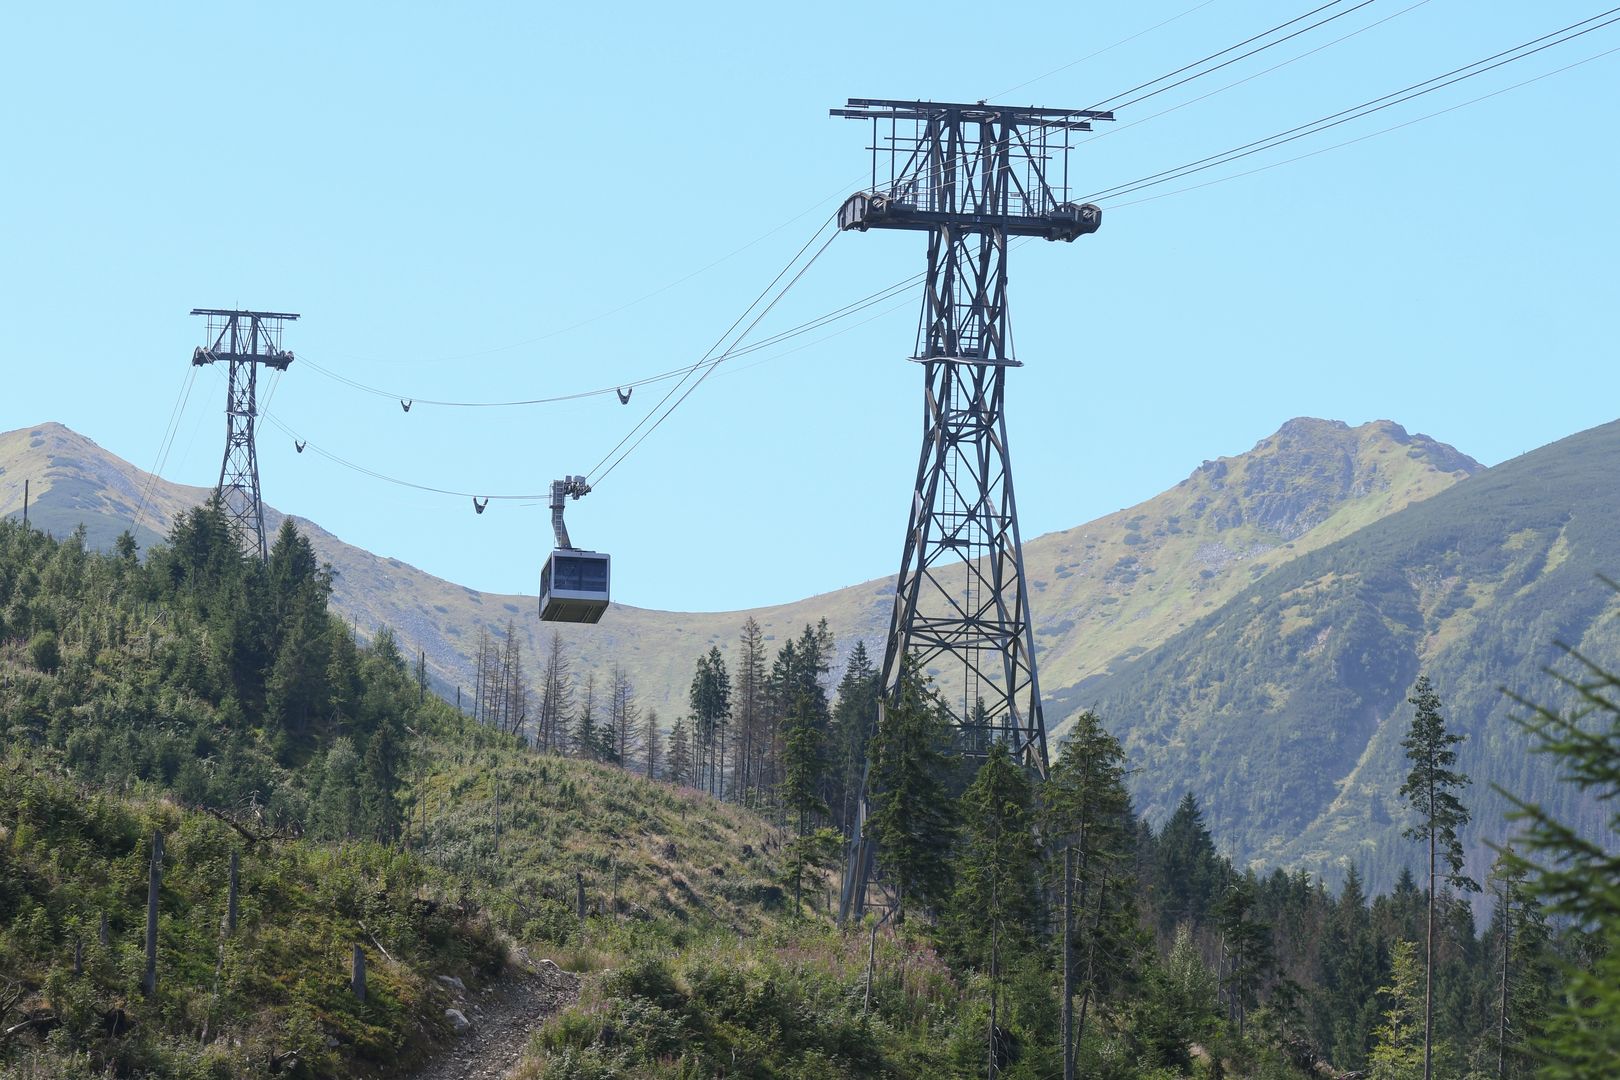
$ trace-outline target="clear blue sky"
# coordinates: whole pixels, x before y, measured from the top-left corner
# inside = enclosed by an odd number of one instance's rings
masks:
[[[507,398],[566,393],[662,371],[699,356],[864,172],[864,127],[825,115],[849,95],[977,99],[1082,107],[1304,12],[1310,3],[1161,0],[1141,4],[731,5],[24,5],[8,12],[0,49],[6,159],[0,170],[0,430],[56,419],[149,468],[202,331],[193,305],[299,311],[287,345],[321,366],[420,397]],[[1396,420],[1492,463],[1620,415],[1614,304],[1620,220],[1612,123],[1620,89],[1619,52],[1478,104],[1294,164],[1133,206],[1109,206],[1101,233],[1071,245],[1027,244],[1012,253],[1013,317],[1021,368],[1010,377],[1012,441],[1025,537],[1070,526],[1154,495],[1209,457],[1243,451],[1294,415]],[[723,367],[596,492],[569,510],[575,542],[614,553],[616,598],[646,607],[721,609],[786,600],[894,572],[919,440],[921,370],[910,363],[917,303],[805,349],[762,353]],[[1235,146],[1419,81],[1598,12],[1599,4],[1379,0],[1335,23],[1122,113],[1116,130],[1073,158],[1080,194]],[[380,471],[451,489],[524,494],[594,464],[658,395],[509,410],[401,409],[294,364],[269,409],[319,446]],[[466,500],[405,491],[337,468],[267,425],[259,438],[265,499],[361,545],[480,589],[532,592],[551,537],[545,506],[498,503],[477,517]],[[841,236],[759,332],[789,327],[922,269],[921,236],[873,233]],[[1380,115],[1198,177],[1211,180],[1379,130],[1620,46],[1619,25]],[[199,377],[163,473],[172,480],[211,485],[222,448],[222,375]],[[1394,14],[1380,26],[1161,117],[1155,114]]]

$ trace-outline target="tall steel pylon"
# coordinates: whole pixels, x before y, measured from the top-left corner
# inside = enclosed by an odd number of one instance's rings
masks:
[[[285,372],[295,357],[282,348],[283,323],[299,319],[299,314],[225,309],[193,309],[189,314],[206,316],[209,344],[195,348],[191,363],[198,366],[220,361],[228,361],[227,439],[216,493],[243,547],[264,561],[268,556],[255,443],[257,370],[262,366]]]
[[[1047,746],[1009,452],[1004,393],[1007,368],[1016,367],[1007,312],[1007,255],[1010,236],[1071,241],[1100,227],[1101,209],[1069,201],[1068,162],[1073,133],[1091,130],[1090,120],[1113,120],[1111,112],[859,98],[830,114],[871,122],[871,187],[848,198],[838,214],[841,230],[898,229],[928,233],[928,272],[915,354],[924,371],[923,437],[883,666],[878,724],[898,699],[904,661],[910,655],[921,671],[938,671],[965,743],[980,750],[990,740],[1004,742],[1017,760],[1045,775]],[[875,846],[866,827],[868,761],[845,878],[839,918],[861,915]]]

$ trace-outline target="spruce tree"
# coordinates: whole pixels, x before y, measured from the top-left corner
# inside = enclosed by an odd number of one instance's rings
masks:
[[[1205,825],[1197,800],[1189,791],[1183,797],[1157,838],[1157,883],[1162,899],[1159,906],[1161,930],[1168,934],[1180,922],[1190,922],[1195,929],[1204,923],[1211,903],[1219,888],[1220,868],[1211,833]]]
[[[1471,816],[1456,793],[1470,783],[1469,777],[1454,770],[1456,754],[1452,747],[1463,741],[1464,736],[1447,731],[1441,712],[1441,702],[1427,676],[1420,674],[1408,703],[1416,709],[1409,732],[1402,744],[1412,768],[1399,791],[1421,820],[1403,831],[1403,836],[1427,842],[1428,880],[1423,1031],[1423,1080],[1432,1077],[1433,1053],[1434,977],[1438,888],[1440,881],[1439,860],[1443,857],[1448,870],[1443,879],[1454,888],[1478,892],[1480,886],[1463,873],[1464,852],[1456,831],[1467,824]]]
[[[831,770],[838,797],[830,803],[835,821],[847,836],[851,833],[871,736],[876,726],[879,698],[878,676],[863,642],[857,640],[837,689],[837,702],[832,712],[830,741]]]
[[[1048,850],[1069,852],[1069,858],[1052,860],[1059,867],[1072,867],[1072,880],[1059,882],[1060,895],[1065,889],[1073,898],[1068,939],[1072,942],[1069,969],[1077,974],[1081,998],[1078,1021],[1071,1034],[1073,1044],[1082,1039],[1090,1007],[1105,988],[1126,977],[1133,958],[1136,917],[1132,869],[1136,832],[1125,782],[1125,754],[1119,742],[1103,728],[1100,718],[1088,710],[1077,717],[1042,789],[1042,824]],[[1067,1017],[1073,1008],[1068,986],[1059,1004]]]
[[[1494,968],[1494,986],[1489,987],[1495,1000],[1494,1069],[1492,1073],[1498,1080],[1527,1075],[1534,1062],[1525,1045],[1543,1036],[1546,1007],[1557,980],[1549,947],[1550,930],[1530,888],[1528,871],[1511,846],[1500,852],[1492,867],[1489,884],[1494,897],[1493,916],[1484,940],[1488,968]]]
[[[679,716],[670,731],[669,745],[666,755],[666,778],[674,784],[691,786],[694,780],[691,747],[691,724],[686,716]]]
[[[905,658],[896,699],[887,709],[874,739],[870,828],[878,844],[878,858],[897,888],[896,923],[904,922],[908,903],[927,909],[937,907],[949,894],[951,871],[949,856],[955,827],[955,808],[949,800],[945,780],[951,766],[943,750],[951,735],[945,709],[927,678],[917,670],[914,658]]]
[[[697,744],[697,754],[694,764],[697,774],[695,783],[719,798],[723,793],[722,765],[719,754],[730,707],[731,685],[724,658],[717,646],[711,646],[709,651],[699,657],[689,692],[689,700]]]
[[[751,615],[741,629],[736,667],[733,709],[738,743],[734,783],[739,801],[751,804],[760,786],[763,758],[768,749],[765,730],[767,685],[767,676],[763,629]]]
[[[1375,1044],[1369,1059],[1369,1080],[1418,1080],[1423,1074],[1426,1049],[1422,1028],[1422,1013],[1415,943],[1398,940],[1394,945],[1391,961],[1391,981],[1380,990],[1388,1002],[1384,1022],[1375,1032]]]
[[[1597,838],[1561,820],[1543,806],[1509,795],[1516,808],[1509,816],[1524,829],[1515,861],[1531,874],[1525,889],[1552,915],[1562,917],[1581,929],[1570,935],[1582,945],[1579,958],[1565,965],[1563,994],[1548,1006],[1544,1029],[1532,1038],[1530,1047],[1540,1058],[1540,1075],[1553,1080],[1609,1075],[1620,1058],[1620,704],[1613,699],[1620,677],[1575,652],[1570,654],[1582,669],[1578,676],[1557,677],[1576,699],[1572,709],[1556,710],[1519,701],[1532,711],[1517,721],[1532,739],[1532,751],[1554,757],[1566,782],[1574,784],[1591,804],[1607,811],[1606,830]]]
[[[993,968],[992,943],[998,952],[1001,969],[1032,946],[1037,909],[1037,852],[1034,839],[1033,796],[1028,776],[1012,760],[1004,743],[994,743],[961,801],[961,844],[954,863],[954,885],[944,931],[954,953],[968,964],[987,971]]]
[[[1236,876],[1216,905],[1215,913],[1220,934],[1225,967],[1224,981],[1227,989],[1228,1019],[1235,1025],[1239,1039],[1244,1036],[1247,1011],[1257,1003],[1258,992],[1271,974],[1274,962],[1270,927],[1258,919],[1256,911],[1256,885],[1250,874]]]

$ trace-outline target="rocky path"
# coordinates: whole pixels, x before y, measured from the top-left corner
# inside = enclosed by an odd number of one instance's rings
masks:
[[[459,999],[454,1005],[471,1025],[431,1063],[411,1076],[409,1080],[505,1080],[519,1062],[532,1032],[548,1017],[573,1002],[578,994],[578,978],[544,961],[534,964],[518,960],[507,978],[483,990],[459,992],[452,986],[452,996]]]

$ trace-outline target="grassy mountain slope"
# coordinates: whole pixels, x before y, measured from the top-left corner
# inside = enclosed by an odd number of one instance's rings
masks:
[[[1027,542],[1024,555],[1032,587],[1044,686],[1050,693],[1108,669],[1118,659],[1152,647],[1246,587],[1256,574],[1347,535],[1370,521],[1433,495],[1478,469],[1477,463],[1449,447],[1381,420],[1354,429],[1333,421],[1297,419],[1244,454],[1207,462],[1177,486],[1135,507]],[[825,617],[843,650],[862,638],[875,648],[887,631],[893,584],[885,578],[784,605],[734,612],[666,612],[616,605],[599,626],[560,626],[578,671],[602,670],[615,661],[625,665],[647,705],[669,719],[683,710],[694,658],[713,643],[728,649],[745,617],[754,616],[771,642]],[[390,624],[406,648],[425,648],[433,675],[443,685],[469,687],[479,628],[501,629],[511,620],[535,657],[553,629],[535,620],[533,597],[484,594],[434,577],[404,563],[355,548],[300,519],[321,557],[337,569],[333,606],[365,628]],[[0,434],[0,515],[20,512],[23,476],[33,479],[33,521],[62,535],[84,521],[92,546],[105,546],[134,516],[148,475],[58,424]],[[174,515],[205,497],[205,491],[154,481],[145,520],[163,532]],[[268,526],[278,528],[282,515],[267,507]],[[158,534],[143,530],[137,538],[147,546]]]
[[[1376,889],[1416,852],[1397,835],[1409,818],[1395,793],[1406,770],[1401,745],[1412,712],[1404,700],[1420,671],[1429,673],[1448,708],[1449,724],[1470,738],[1460,749],[1460,767],[1473,777],[1470,869],[1480,878],[1490,858],[1483,841],[1504,838],[1503,801],[1489,791],[1490,783],[1539,801],[1595,831],[1601,816],[1568,786],[1555,784],[1549,765],[1528,755],[1501,688],[1544,696],[1549,682],[1539,672],[1561,659],[1560,640],[1609,665],[1620,660],[1620,598],[1595,575],[1620,572],[1620,428],[1617,421],[1516,458],[1269,572],[1219,608],[1149,653],[1061,695],[1069,708],[1093,704],[1127,741],[1140,808],[1159,821],[1189,789],[1202,801],[1215,834],[1233,843],[1240,858],[1310,865],[1354,859],[1369,869]]]
[[[34,1017],[41,1023],[0,1045],[0,1075],[11,1065],[38,1068],[38,1075],[262,1076],[274,1072],[273,1060],[312,1076],[392,1075],[450,1037],[445,996],[432,977],[443,973],[477,981],[500,971],[505,947],[474,905],[455,902],[456,881],[435,867],[373,843],[329,847],[296,841],[244,848],[241,836],[213,818],[153,795],[121,796],[38,774],[14,755],[0,771],[0,1029]],[[158,994],[148,1002],[137,992],[143,966],[147,865],[153,831],[166,835],[159,929]],[[229,856],[241,854],[241,907],[236,935],[223,935]],[[345,989],[350,950],[363,943],[371,954],[367,1001],[362,1003]],[[75,946],[83,948],[83,976],[71,975]],[[387,942],[391,963],[368,944],[373,935]],[[100,942],[97,925],[105,915],[109,937]]]

